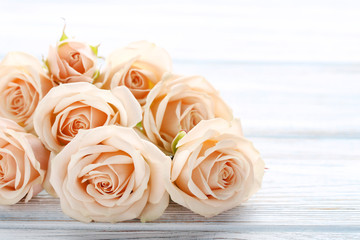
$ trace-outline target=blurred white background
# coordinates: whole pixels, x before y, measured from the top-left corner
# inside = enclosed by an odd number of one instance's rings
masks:
[[[100,53],[105,56],[114,49],[132,41],[145,39],[154,42],[168,50],[175,61],[215,61],[238,62],[306,62],[339,63],[360,62],[360,0],[304,0],[300,1],[284,0],[206,0],[196,1],[192,0],[172,1],[161,0],[151,1],[142,0],[130,1],[78,1],[68,0],[54,1],[0,0],[0,53],[2,57],[6,52],[16,50],[28,52],[39,57],[47,54],[48,44],[55,44],[61,34],[64,22],[62,18],[66,19],[68,35],[93,44],[101,43]]]
[[[360,113],[358,109],[360,102],[360,0],[303,0],[299,1],[285,0],[187,0],[177,1],[155,0],[118,1],[112,0],[98,1],[68,0],[54,1],[0,0],[0,58],[10,51],[25,51],[40,58],[47,55],[49,45],[55,45],[62,33],[65,18],[67,35],[94,45],[101,44],[99,54],[105,57],[112,51],[133,41],[144,40],[151,41],[166,49],[174,60],[174,72],[187,75],[196,74],[205,76],[220,92],[223,97],[234,110],[234,115],[241,118],[247,136],[345,136],[360,136]]]

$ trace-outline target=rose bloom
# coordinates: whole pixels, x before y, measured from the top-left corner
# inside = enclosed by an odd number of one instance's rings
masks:
[[[59,152],[66,144],[70,142],[80,129],[88,129],[106,125],[116,124],[129,127],[134,127],[137,123],[141,121],[141,108],[139,104],[126,87],[118,87],[112,91],[100,89],[89,83],[77,83],[63,84],[53,88],[42,100],[39,104],[34,116],[34,128],[39,137],[48,149],[55,152]]]
[[[93,82],[93,81],[97,74],[97,69],[96,62],[97,58],[96,53],[88,44],[81,42],[68,39],[64,39],[66,40],[59,41],[55,47],[50,46],[49,49],[48,57],[46,61],[50,75],[53,80],[58,83],[85,82]]]
[[[0,118],[0,204],[8,205],[17,203],[23,198],[25,197],[25,202],[29,201],[33,196],[39,193],[42,189],[41,185],[44,179],[48,163],[50,153],[45,148],[37,137],[29,133],[26,133],[24,129],[11,120],[3,118]]]
[[[106,60],[106,65],[104,71],[99,78],[98,85],[105,89],[111,89],[115,87],[123,85],[130,89],[132,93],[142,106],[145,104],[146,98],[151,88],[159,82],[164,72],[171,71],[172,69],[172,62],[170,57],[166,51],[152,43],[145,41],[140,41],[132,43],[126,47],[117,50],[110,54],[110,55]]]
[[[250,141],[241,136],[240,124],[236,121],[228,122],[222,119],[214,119],[210,120],[202,121],[196,126],[177,143],[177,150],[173,159],[171,173],[169,170],[166,175],[166,187],[173,201],[205,217],[211,217],[239,205],[245,201],[261,187],[262,178],[264,173],[264,163],[259,154]]]
[[[133,129],[111,125],[88,130],[81,130],[77,136],[51,161],[52,168],[58,170],[51,173],[50,181],[60,199],[61,206],[64,213],[73,218],[85,222],[95,221],[104,222],[116,222],[139,218],[143,221],[150,221],[160,217],[168,205],[169,196],[165,189],[162,173],[171,170],[164,168],[172,161],[154,145],[150,142],[140,138]]]
[[[8,118],[16,122],[22,126],[28,131],[33,131],[33,114],[38,104],[38,103],[53,86],[52,81],[47,76],[38,60],[34,57],[25,53],[17,52],[12,52],[7,54],[0,64],[0,116]]]
[[[218,93],[210,84],[206,79],[200,76],[192,76],[184,77],[166,73],[163,77],[163,80],[154,87],[148,95],[146,104],[144,107],[143,127],[150,141],[169,152],[171,152],[171,143],[179,131],[183,130],[188,132],[202,120],[217,118],[222,118],[228,120],[232,120],[233,118],[231,110],[220,97]]]

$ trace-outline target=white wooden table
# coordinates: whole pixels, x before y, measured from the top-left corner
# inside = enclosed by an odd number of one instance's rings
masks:
[[[107,239],[124,237],[129,238],[174,238],[199,239],[219,238],[248,239],[360,239],[360,65],[334,64],[321,65],[307,64],[255,64],[197,63],[175,62],[175,70],[187,74],[196,73],[204,75],[218,88],[223,96],[234,109],[234,113],[242,119],[245,135],[253,141],[262,154],[267,166],[262,189],[245,204],[209,219],[201,217],[178,205],[171,203],[164,215],[156,221],[144,224],[136,220],[113,224],[101,223],[80,223],[65,216],[61,211],[58,199],[53,198],[43,192],[26,204],[22,202],[13,206],[0,206],[0,239],[50,239],[68,237],[72,239]]]

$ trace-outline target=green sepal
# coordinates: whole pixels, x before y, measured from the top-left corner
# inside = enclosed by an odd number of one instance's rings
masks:
[[[186,132],[185,131],[182,131],[178,132],[178,133],[174,139],[171,144],[171,148],[174,155],[175,154],[177,150],[177,147],[176,147],[178,143],[186,134]]]
[[[100,73],[99,69],[97,69],[93,76],[93,80],[95,80],[99,77]]]
[[[137,127],[140,131],[144,131],[143,130],[142,122],[140,122],[136,124],[136,129]]]
[[[47,71],[49,71],[49,67],[48,60],[44,58],[43,54],[42,56],[42,64],[43,62],[42,68]]]
[[[65,25],[63,31],[63,32],[61,37],[59,41],[61,42],[67,39],[68,39],[68,37],[65,33]]]
[[[96,57],[97,55],[98,57],[98,49],[100,45],[100,44],[95,46],[89,45]]]

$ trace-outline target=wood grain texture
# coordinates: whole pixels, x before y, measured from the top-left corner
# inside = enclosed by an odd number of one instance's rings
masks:
[[[259,63],[248,64],[220,62],[201,62],[179,63],[175,62],[173,71],[186,74],[197,74],[205,76],[216,88],[233,109],[234,115],[240,117],[244,128],[245,136],[262,136],[277,137],[281,136],[294,137],[339,138],[360,138],[360,64],[281,64]]]

